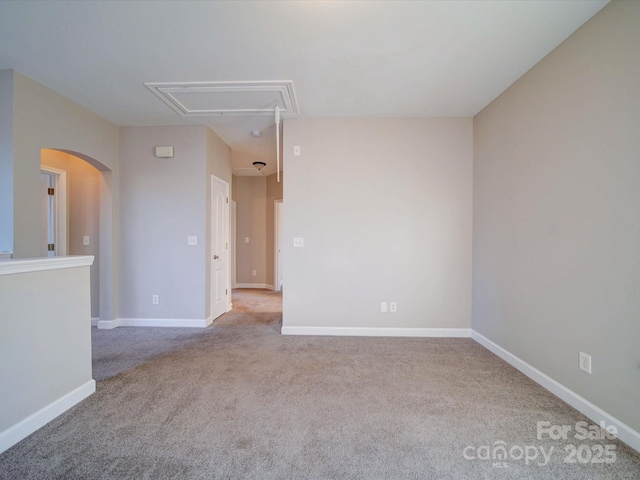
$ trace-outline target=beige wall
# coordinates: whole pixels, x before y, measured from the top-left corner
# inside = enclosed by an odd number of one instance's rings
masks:
[[[640,113],[640,2],[612,2],[474,118],[473,329],[623,422],[640,432],[640,410],[638,406],[640,387],[640,253]],[[592,355],[592,375],[578,370],[579,351]]]
[[[100,172],[82,159],[56,150],[42,149],[41,165],[56,168],[67,172],[67,255],[94,255],[94,262],[91,268],[91,316],[98,319],[100,315],[99,305],[100,279],[99,273],[100,241]],[[88,246],[83,245],[83,238],[86,234],[90,237],[90,242]]]
[[[58,149],[79,156],[101,170],[100,189],[100,312],[101,318],[112,319],[118,316],[118,265],[119,187],[118,183],[119,147],[119,128],[67,99],[19,73],[13,71],[13,200],[14,204],[12,225],[14,258],[34,257],[40,254],[39,236],[40,198],[32,193],[38,191],[40,183],[40,151],[45,148]]]
[[[121,318],[180,319],[207,319],[206,287],[207,191],[207,148],[206,127],[202,126],[164,127],[122,127],[121,132],[121,194],[120,277]],[[173,145],[174,158],[156,158],[153,151],[156,145]],[[194,246],[187,245],[187,237],[196,235],[199,243]],[[152,295],[159,295],[159,304],[152,304]]]
[[[298,119],[285,121],[283,157],[287,179],[284,185],[284,273],[283,326],[288,327],[361,327],[470,328],[472,195],[472,120],[468,118],[444,118],[440,119]],[[397,302],[398,313],[380,313],[380,302]],[[293,248],[293,237],[304,237],[304,248]],[[293,145],[301,146],[301,156],[293,157]]]
[[[9,70],[0,70],[0,252],[13,251],[13,72]]]
[[[235,176],[233,197],[236,202],[236,285],[251,284],[262,285],[267,284],[266,262],[267,258],[267,236],[266,221],[267,199],[267,184],[266,177],[259,176]],[[256,277],[251,273],[256,270]],[[249,242],[244,241],[248,238]]]

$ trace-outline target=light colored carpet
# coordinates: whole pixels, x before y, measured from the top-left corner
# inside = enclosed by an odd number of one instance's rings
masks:
[[[96,393],[0,456],[0,479],[468,479],[489,478],[640,479],[640,455],[617,441],[553,441],[535,438],[537,421],[548,421],[554,425],[574,425],[584,417],[470,339],[365,338],[343,337],[284,337],[279,334],[279,295],[268,292],[233,292],[236,309],[218,320],[213,327],[201,330],[123,328],[94,332],[95,376],[100,378]],[[530,462],[510,458],[503,462],[464,457],[482,455],[482,446],[494,447],[501,440],[508,447],[555,447],[548,464],[541,456]],[[608,445],[614,445],[617,459],[612,464],[564,463],[567,444]]]

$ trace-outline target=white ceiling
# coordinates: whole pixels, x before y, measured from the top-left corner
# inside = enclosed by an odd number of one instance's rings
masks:
[[[207,124],[233,148],[234,168],[250,168],[254,160],[266,161],[265,174],[275,173],[275,128],[269,116],[182,117],[145,87],[146,82],[188,82],[293,80],[301,117],[402,117],[473,116],[597,12],[609,0],[385,1],[12,1],[0,0],[0,68],[17,70],[114,123],[121,126]],[[265,133],[259,140],[249,135],[253,128]]]

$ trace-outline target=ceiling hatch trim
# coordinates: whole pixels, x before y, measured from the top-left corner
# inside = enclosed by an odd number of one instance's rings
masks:
[[[206,116],[274,115],[276,106],[280,108],[280,115],[284,117],[291,117],[299,115],[298,105],[293,84],[289,79],[284,81],[244,81],[222,82],[182,82],[160,83],[145,83],[144,85],[180,115],[185,117]]]

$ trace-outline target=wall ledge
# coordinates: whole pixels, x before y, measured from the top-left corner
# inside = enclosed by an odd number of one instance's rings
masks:
[[[50,270],[88,266],[92,265],[94,260],[94,256],[62,256],[60,257],[50,257],[4,260],[0,262],[0,275],[5,275]]]

